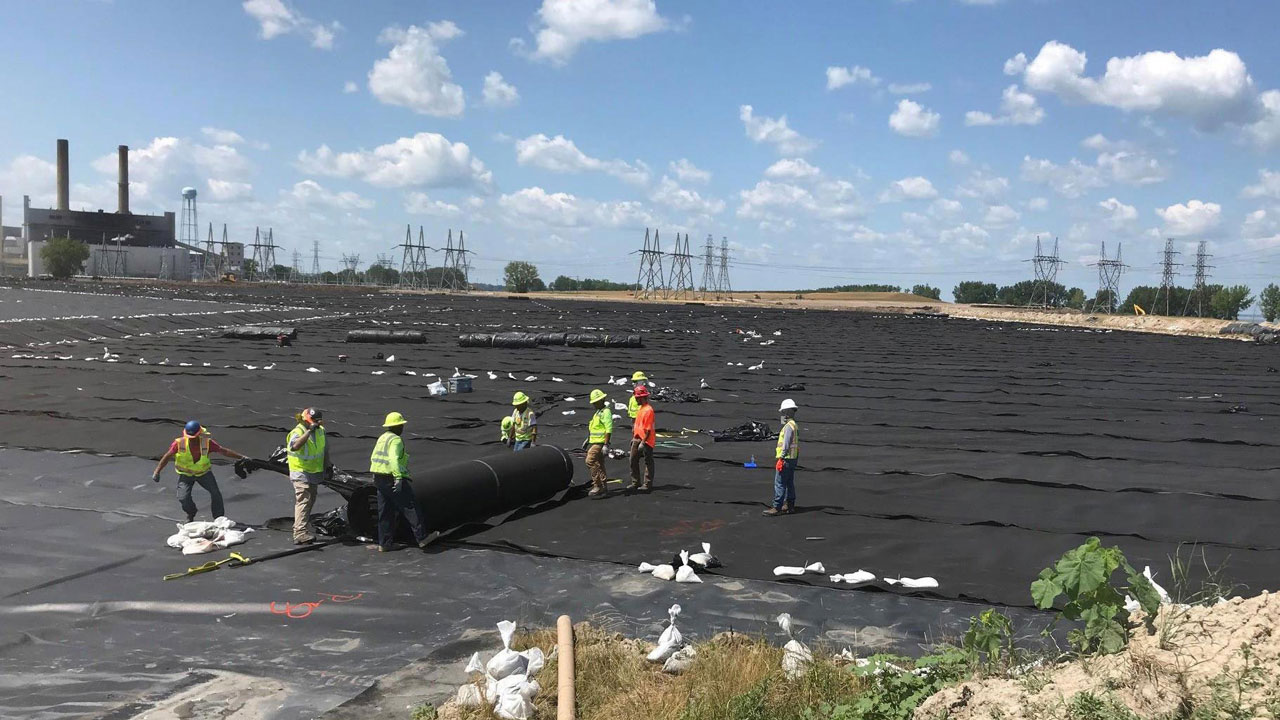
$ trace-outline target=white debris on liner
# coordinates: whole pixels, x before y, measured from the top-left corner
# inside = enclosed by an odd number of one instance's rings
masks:
[[[774,576],[801,576],[805,574],[805,567],[787,566],[778,566],[773,569]]]
[[[814,563],[806,564],[804,569],[807,572],[819,574],[826,574],[826,570],[822,562],[815,562]]]
[[[654,662],[664,662],[670,657],[684,644],[683,637],[675,625],[675,620],[682,610],[679,604],[673,604],[669,609],[669,623],[660,636],[656,648],[647,655],[647,660]]]
[[[497,374],[491,371],[487,371],[488,377],[491,380],[497,380],[498,378]]]
[[[651,572],[654,577],[663,580],[673,580],[675,577],[675,570],[673,566],[669,564],[661,564],[654,567]]]
[[[759,370],[764,368],[764,363],[762,360],[759,364],[747,367],[748,370]]]
[[[274,362],[269,365],[263,366],[263,370],[265,371],[269,371],[274,369],[276,365]]]
[[[614,384],[619,386],[623,386],[627,384],[627,378],[623,377],[622,378],[618,378],[616,382]]]
[[[312,373],[319,373],[322,371],[317,368],[314,367],[310,367],[306,369],[306,371]]]
[[[371,371],[371,374],[380,376],[385,374],[385,371],[378,370],[380,371]]]
[[[812,663],[813,657],[809,648],[794,638],[793,633],[793,622],[791,616],[787,613],[782,613],[775,618],[779,626],[787,635],[789,640],[784,646],[784,654],[782,660],[782,667],[788,678],[795,679],[803,675],[808,665]]]
[[[402,374],[408,376],[417,376],[417,372],[410,370],[406,370],[402,372]]]
[[[627,405],[622,403],[616,402],[615,400],[614,405],[614,409],[620,411],[627,409]]]
[[[573,410],[569,410],[565,411],[562,411],[562,415],[575,415],[577,411]]]
[[[689,557],[689,561],[704,568],[720,566],[720,561],[711,554],[711,544],[705,542],[701,544],[703,552],[692,554]]]
[[[835,574],[830,576],[831,581],[837,583],[843,582],[849,584],[859,584],[874,581],[877,577],[873,574],[863,570],[859,570],[855,572],[843,574]]]
[[[706,390],[708,389],[712,389],[704,378],[700,380],[700,389]]]
[[[696,574],[693,567],[688,564],[690,555],[687,550],[681,550],[680,553],[682,564],[677,570],[675,576],[675,581],[682,583],[702,583],[702,581]]]
[[[1154,575],[1151,571],[1149,566],[1144,566],[1143,575],[1151,584],[1159,596],[1161,604],[1167,604],[1172,601],[1167,591],[1154,580]],[[1124,600],[1124,609],[1130,613],[1133,613],[1141,609],[1141,605],[1137,600],[1126,594]]]
[[[248,370],[254,370],[258,369],[258,366],[251,365],[247,364],[244,364],[244,368]]]
[[[556,382],[561,383],[565,381],[561,378],[555,377],[553,376],[551,381]]]
[[[563,399],[566,402],[575,402],[577,398],[571,397],[567,397]]]
[[[773,335],[776,336],[780,336],[782,335],[782,331],[780,330],[776,330],[778,331],[774,331]]]
[[[890,578],[884,578],[884,582],[890,585],[900,585],[905,588],[913,589],[936,588],[939,586],[937,580],[932,577],[913,578],[901,577],[896,579]]]
[[[514,375],[514,374],[509,372],[507,375],[509,380],[513,380],[513,381],[517,379]]]
[[[166,545],[172,548],[181,549],[184,555],[202,554],[244,543],[248,533],[254,532],[251,527],[242,531],[233,529],[235,522],[225,517],[220,517],[211,522],[203,521],[176,524],[178,532],[166,539]]]
[[[442,381],[434,381],[428,387],[428,392],[430,396],[437,397],[448,395],[448,390]]]
[[[387,356],[386,355],[385,362],[391,363],[389,362],[394,362],[396,358],[394,354],[391,355]]]

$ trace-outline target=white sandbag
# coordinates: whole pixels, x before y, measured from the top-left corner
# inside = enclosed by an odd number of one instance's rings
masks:
[[[525,687],[529,682],[527,674],[521,673],[515,673],[499,680],[489,678],[486,688],[486,698],[491,702],[498,702],[502,696],[514,694],[522,695]]]
[[[863,570],[859,570],[852,573],[830,575],[831,581],[836,583],[843,582],[849,584],[859,584],[876,580],[876,575]]]
[[[701,544],[703,552],[693,554],[689,556],[689,561],[698,565],[704,568],[717,566],[721,563],[711,553],[711,544],[705,542]]]
[[[703,582],[696,574],[692,566],[684,565],[677,570],[674,578],[677,583],[701,583]]]
[[[773,574],[776,576],[801,576],[805,574],[805,567],[785,566],[778,566],[773,569]]]
[[[641,562],[638,567],[638,571],[644,573],[651,573],[658,567],[654,565],[647,562]]]
[[[508,693],[500,696],[494,708],[495,713],[498,717],[510,720],[527,720],[534,716],[534,707],[531,701],[517,693]]]
[[[663,580],[672,580],[675,576],[675,569],[670,564],[664,564],[654,567],[651,574],[656,578]]]
[[[782,660],[782,669],[788,678],[795,679],[803,676],[807,668],[813,661],[812,653],[805,645],[794,639],[784,645],[784,654]]]
[[[479,652],[475,652],[471,657],[464,671],[469,674],[476,673],[481,673],[484,671],[484,667],[480,660]]]
[[[654,662],[663,662],[683,645],[683,637],[675,625],[675,620],[681,611],[680,604],[673,604],[669,610],[669,624],[660,636],[657,647],[647,655],[647,660]]]
[[[438,397],[447,395],[448,391],[443,382],[439,381],[434,381],[428,387],[428,394],[433,397]]]
[[[822,562],[815,562],[805,565],[804,570],[807,572],[819,574],[826,574],[826,570]]]
[[[521,654],[511,650],[510,646],[516,626],[513,622],[504,620],[497,624],[504,648],[486,663],[486,674],[493,680],[501,680],[513,674],[523,674],[527,666],[527,659]]]
[[[790,638],[793,636],[793,621],[792,616],[788,613],[782,613],[775,617],[775,621],[783,632]]]
[[[695,646],[690,645],[679,649],[675,652],[665,661],[662,669],[665,673],[677,675],[682,674],[691,667],[697,655],[697,651]]]
[[[537,675],[544,666],[546,660],[543,651],[539,648],[535,647],[520,653],[526,658],[526,675],[531,678]]]
[[[178,549],[183,547],[184,541],[189,539],[180,531],[170,536],[166,540],[166,545],[171,548]],[[182,528],[180,524],[178,528]]]
[[[182,548],[183,555],[193,555],[209,553],[218,548],[213,540],[201,538],[191,538],[186,541]]]
[[[456,704],[463,707],[479,707],[483,705],[485,701],[482,693],[479,687],[475,684],[467,684],[459,687],[455,699]]]
[[[1149,566],[1144,566],[1143,575],[1151,584],[1156,591],[1160,598],[1161,603],[1167,603],[1171,602],[1171,598],[1165,589],[1157,583],[1155,581]]]
[[[934,588],[938,588],[938,583],[935,578],[930,577],[914,578],[901,577],[896,579],[886,578],[883,580],[890,585],[900,585],[905,588],[913,589]]]
[[[225,549],[225,548],[244,543],[247,538],[247,534],[253,532],[253,528],[247,528],[242,531],[229,529],[224,531],[219,538],[214,540],[214,544],[219,548]]]

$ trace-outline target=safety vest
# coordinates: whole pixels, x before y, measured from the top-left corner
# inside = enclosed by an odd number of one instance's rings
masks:
[[[390,475],[398,479],[407,476],[408,458],[402,439],[399,435],[388,431],[380,436],[371,455],[370,468],[370,473]]]
[[[192,437],[185,434],[177,439],[179,449],[174,458],[175,467],[179,475],[198,477],[211,471],[212,464],[209,454],[209,447],[211,436],[203,430],[199,436],[200,442],[200,458],[195,460],[190,450],[189,441]]]
[[[783,454],[784,440],[784,433],[780,430],[776,447],[776,458],[781,459],[793,460],[798,459],[799,453],[799,447],[798,426],[794,419],[789,419],[783,426],[784,429],[789,426],[792,430],[792,442],[790,450],[786,455]]]
[[[513,420],[511,416],[505,416],[501,422],[500,441],[505,440],[511,435],[511,429],[513,425]]]
[[[612,411],[607,405],[594,414],[589,423],[589,444],[597,445],[605,442],[607,436],[611,435],[613,427],[613,420]]]
[[[629,399],[628,406],[628,414],[631,419],[635,418],[638,412],[640,406],[634,396]]]
[[[512,418],[514,425],[514,439],[517,441],[527,441],[532,439],[533,435],[533,430],[536,417],[532,408],[528,408],[523,413],[517,410],[513,412]]]
[[[288,465],[291,472],[302,472],[312,474],[324,472],[324,459],[326,438],[323,427],[317,427],[308,440],[298,451],[293,450],[293,442],[305,433],[307,429],[300,423],[289,434],[286,442]]]

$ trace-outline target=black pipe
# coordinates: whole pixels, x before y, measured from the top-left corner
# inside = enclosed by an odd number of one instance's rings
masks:
[[[421,344],[427,341],[426,335],[422,331],[412,330],[388,330],[362,329],[349,331],[346,338],[346,342],[351,343],[402,343]]]
[[[410,481],[410,486],[420,507],[424,510],[428,530],[442,531],[470,523],[481,522],[495,516],[548,500],[569,487],[574,471],[574,464],[570,455],[560,447],[541,445],[518,452],[507,451],[500,454],[417,472]],[[357,488],[348,499],[347,519],[351,534],[372,537],[377,535],[377,490],[372,486]],[[397,538],[409,540],[407,523],[398,522]]]

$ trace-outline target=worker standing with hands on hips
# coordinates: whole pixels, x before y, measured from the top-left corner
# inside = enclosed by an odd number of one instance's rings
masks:
[[[589,470],[592,487],[588,494],[593,499],[607,496],[607,475],[604,463],[608,453],[608,447],[613,429],[613,415],[606,394],[598,389],[592,389],[589,399],[595,410],[588,427],[589,435],[587,442],[589,446],[586,455],[586,464]]]
[[[653,453],[656,441],[654,410],[648,400],[649,396],[648,387],[641,385],[634,388],[633,397],[638,406],[634,422],[630,453],[630,463],[632,482],[627,488],[646,492],[651,490],[654,473]],[[645,466],[643,480],[640,467],[642,458]]]
[[[310,518],[318,493],[318,485],[324,480],[326,471],[329,466],[329,453],[321,411],[315,408],[306,408],[296,416],[297,424],[287,437],[286,444],[289,473],[295,492],[293,538],[294,544],[305,545],[315,541],[315,533]]]
[[[796,403],[791,399],[784,399],[781,404],[779,412],[782,426],[777,439],[773,505],[761,513],[769,517],[790,514],[794,511],[796,498],[794,476],[799,454],[798,426],[794,418],[797,411]]]
[[[510,429],[513,451],[520,451],[529,447],[537,441],[537,417],[532,409],[529,397],[524,392],[515,392],[512,403],[514,410],[511,416],[512,424]]]
[[[632,375],[633,389],[633,394],[628,403],[628,414],[630,418],[635,419],[637,415],[640,406],[634,394],[634,390],[641,387],[647,387],[647,377],[643,371],[637,371]]]
[[[189,523],[194,521],[198,509],[192,498],[193,485],[198,484],[209,493],[211,501],[211,511],[214,518],[225,516],[224,501],[212,470],[211,453],[216,452],[235,459],[246,459],[242,454],[218,445],[197,420],[190,420],[185,425],[182,436],[174,440],[154,471],[152,480],[159,483],[161,471],[173,459],[178,476],[177,497]]]
[[[428,534],[425,520],[411,488],[408,472],[408,457],[402,438],[403,428],[407,421],[399,412],[392,412],[387,415],[383,425],[385,431],[379,438],[371,455],[370,468],[378,496],[378,541],[376,546],[369,546],[383,552],[391,550],[394,537],[394,528],[397,515],[402,515],[409,524],[419,548],[424,549],[440,534],[434,531]]]

